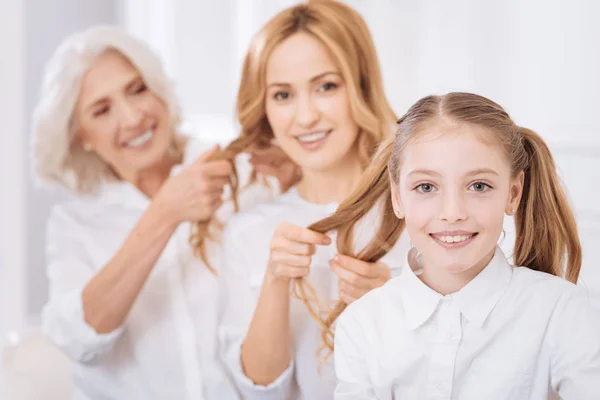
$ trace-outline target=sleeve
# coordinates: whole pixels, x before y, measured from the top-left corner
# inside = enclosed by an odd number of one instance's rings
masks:
[[[60,208],[54,208],[47,225],[47,242],[46,246],[47,274],[49,281],[49,299],[42,312],[43,328],[46,337],[75,362],[87,363],[92,361],[111,347],[122,331],[121,327],[107,334],[99,334],[85,322],[82,299],[82,292],[85,286],[94,275],[94,271],[85,255],[84,245],[78,237],[81,233],[81,228]]]
[[[374,400],[378,399],[370,380],[365,350],[363,346],[366,342],[361,328],[352,311],[352,308],[348,308],[339,318],[336,328],[334,349],[335,347],[335,368],[337,379],[337,385],[334,396],[335,400],[353,400],[357,399],[368,400]]]
[[[285,371],[273,382],[266,386],[257,385],[250,378],[245,375],[241,361],[241,348],[254,313],[262,280],[262,274],[253,274],[248,267],[248,261],[257,258],[249,256],[240,242],[243,239],[236,241],[231,229],[227,228],[223,235],[223,262],[222,275],[219,280],[221,287],[220,291],[222,298],[220,302],[223,308],[219,326],[219,336],[221,352],[221,356],[226,366],[243,398],[249,400],[278,400],[290,398],[293,387],[294,365],[293,359]],[[236,221],[230,221],[232,227]]]
[[[600,375],[600,314],[590,306],[588,301],[579,288],[574,287],[569,292],[562,296],[557,305],[550,322],[547,337],[547,342],[550,347],[551,361],[551,381],[552,389],[564,400],[591,399],[600,398],[600,386],[598,382]]]

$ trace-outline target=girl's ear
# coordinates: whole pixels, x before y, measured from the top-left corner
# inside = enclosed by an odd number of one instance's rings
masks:
[[[394,213],[398,219],[403,219],[405,215],[404,216],[404,211],[402,203],[400,199],[398,186],[392,179],[389,175],[392,201]]]
[[[505,210],[506,214],[511,216],[515,214],[520,203],[521,198],[523,193],[524,177],[524,171],[521,171],[516,177],[511,180],[509,192],[509,199]]]

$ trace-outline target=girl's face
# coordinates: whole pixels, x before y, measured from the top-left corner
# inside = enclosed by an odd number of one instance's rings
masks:
[[[422,254],[426,273],[435,273],[463,275],[472,277],[481,271],[491,259],[503,228],[504,214],[514,214],[521,198],[523,182],[523,173],[513,176],[509,163],[500,146],[481,139],[491,134],[484,129],[475,125],[450,123],[446,121],[437,121],[425,126],[416,139],[403,150],[398,182],[394,184],[393,197],[395,209],[405,219],[408,232],[413,244]]]
[[[306,33],[298,33],[291,36],[275,48],[268,61],[266,72],[266,115],[275,137],[288,156],[305,171],[323,172],[341,168],[359,160],[355,144],[360,130],[351,113],[349,95],[346,84],[338,67],[324,45],[314,37]]]

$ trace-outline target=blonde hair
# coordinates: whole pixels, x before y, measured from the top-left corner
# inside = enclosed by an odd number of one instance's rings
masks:
[[[232,160],[242,151],[251,145],[268,146],[274,136],[267,119],[265,107],[266,79],[266,68],[268,60],[274,48],[293,35],[300,32],[310,34],[326,47],[338,65],[349,92],[352,115],[360,129],[357,145],[361,161],[366,168],[380,141],[392,134],[392,127],[396,117],[385,96],[379,64],[374,44],[366,23],[356,11],[342,3],[330,0],[317,0],[287,8],[271,19],[253,38],[245,57],[237,99],[237,116],[241,126],[241,135],[213,158]],[[197,224],[191,238],[191,243],[206,263],[205,240],[213,237],[218,232],[219,222],[214,220]],[[232,178],[232,198],[237,211],[237,175],[234,171]],[[300,287],[305,284],[299,281]],[[253,173],[253,180],[257,176]]]
[[[118,28],[109,26],[99,26],[72,35],[61,43],[45,66],[43,81],[39,101],[34,111],[32,128],[33,136],[32,148],[34,173],[39,183],[57,184],[79,194],[92,193],[105,181],[118,179],[113,170],[97,154],[85,151],[75,139],[75,132],[73,117],[74,109],[78,98],[82,79],[98,57],[107,51],[114,50],[121,54],[138,70],[149,89],[164,101],[172,118],[172,126],[176,126],[180,119],[180,110],[173,86],[166,74],[159,58],[145,43],[131,36]],[[182,155],[186,139],[176,134],[174,146],[177,153]]]
[[[374,241],[358,254],[358,258],[367,261],[378,259],[385,253],[390,244],[389,238],[395,239],[403,227],[403,221],[394,217],[391,205],[391,182],[398,182],[402,155],[406,147],[422,132],[424,125],[437,118],[455,122],[472,124],[484,128],[484,134],[501,146],[511,166],[514,175],[524,172],[523,194],[515,215],[516,237],[514,256],[514,264],[561,277],[575,283],[579,275],[582,259],[582,252],[575,219],[560,182],[552,155],[542,138],[532,130],[516,125],[504,109],[489,99],[470,93],[450,93],[443,96],[428,96],[415,103],[399,121],[396,135],[383,143],[363,177],[356,192],[341,205],[335,214],[313,225],[313,229],[322,232],[332,229],[347,229],[376,204],[381,195],[385,196],[385,207],[384,214],[393,217],[382,220],[382,224]],[[344,310],[345,304],[339,303],[334,312],[321,322],[323,326],[329,328],[334,319]],[[333,351],[332,332],[324,331],[323,339],[328,350]],[[378,240],[387,246],[378,251],[373,247]]]

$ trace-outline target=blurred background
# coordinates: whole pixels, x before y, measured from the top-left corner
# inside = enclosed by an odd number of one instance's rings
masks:
[[[600,187],[600,86],[600,0],[514,0],[492,1],[468,0],[347,0],[366,20],[374,37],[381,63],[388,97],[399,116],[423,95],[459,90],[475,92],[489,97],[503,105],[520,125],[535,128],[550,144],[576,210],[584,251],[582,282],[600,299]],[[17,340],[11,333],[39,325],[40,311],[47,297],[44,257],[45,221],[52,205],[64,198],[63,192],[35,189],[30,176],[30,119],[38,95],[44,64],[61,40],[73,32],[98,24],[115,24],[144,39],[162,56],[168,72],[176,83],[183,106],[187,132],[213,140],[224,142],[235,135],[234,104],[242,58],[252,35],[274,14],[297,1],[278,0],[0,0],[0,243],[0,346]],[[506,243],[513,240],[508,222]]]

